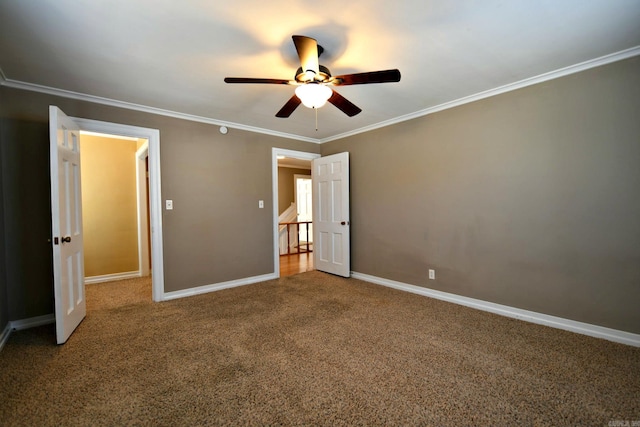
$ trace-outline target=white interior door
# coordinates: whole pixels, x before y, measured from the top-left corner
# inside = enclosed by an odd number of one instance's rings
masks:
[[[344,152],[312,160],[313,202],[314,234],[314,263],[315,269],[346,277],[350,277],[350,228],[349,205],[349,152]]]
[[[80,140],[79,127],[57,107],[50,105],[50,152],[51,174],[52,228],[56,334],[57,344],[63,344],[86,316],[86,304],[84,288],[84,275],[80,162]]]

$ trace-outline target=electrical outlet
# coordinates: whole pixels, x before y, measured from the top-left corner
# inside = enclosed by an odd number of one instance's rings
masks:
[[[435,270],[431,269],[429,269],[429,279],[431,280],[435,280]]]
[[[173,210],[173,200],[166,200],[166,210]]]
[[[264,208],[264,202],[263,200],[259,200],[259,204],[258,204],[260,209]]]

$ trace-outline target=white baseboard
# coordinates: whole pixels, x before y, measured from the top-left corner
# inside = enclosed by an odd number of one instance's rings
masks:
[[[264,275],[256,276],[240,279],[214,284],[206,285],[194,288],[164,293],[163,297],[163,301],[181,298],[191,296],[207,293],[224,289],[246,285],[278,278],[275,273],[270,273]]]
[[[13,330],[22,330],[30,328],[48,324],[55,323],[55,316],[53,313],[45,315],[30,318],[12,321],[9,322],[10,328]]]
[[[501,315],[551,327],[620,343],[640,348],[640,334],[636,334],[572,320],[521,309],[449,293],[417,286],[352,271],[351,277],[365,281],[437,299]]]
[[[55,317],[53,313],[51,314],[13,321],[9,321],[5,328],[0,335],[0,352],[8,340],[10,335],[13,330],[22,330],[47,324],[55,323]]]
[[[84,282],[86,284],[90,284],[107,282],[128,279],[141,277],[140,271],[129,271],[131,272],[126,272],[94,276],[85,277]]]
[[[1,351],[8,339],[11,333],[11,325],[9,321],[6,326],[2,332],[0,334],[0,351]]]

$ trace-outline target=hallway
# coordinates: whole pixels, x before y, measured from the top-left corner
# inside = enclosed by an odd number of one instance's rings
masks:
[[[283,255],[280,256],[280,277],[283,277],[305,272],[314,270],[313,261],[313,252],[306,252],[306,253]]]

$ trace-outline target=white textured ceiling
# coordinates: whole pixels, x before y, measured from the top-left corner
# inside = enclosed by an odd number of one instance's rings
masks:
[[[359,0],[351,1],[239,0],[228,2],[205,0],[0,0],[0,83],[10,86],[74,92],[67,95],[105,98],[99,102],[131,103],[136,109],[150,107],[214,123],[320,141],[413,116],[457,100],[612,54],[622,57],[640,53],[640,0]],[[318,132],[315,128],[315,112],[301,106],[287,119],[275,118],[275,114],[293,94],[294,87],[283,85],[232,85],[223,83],[224,76],[293,79],[298,62],[291,37],[294,33],[314,37],[326,49],[319,62],[331,69],[333,75],[397,68],[403,73],[400,83],[345,86],[335,89],[364,111],[351,119],[329,104],[318,110]]]

